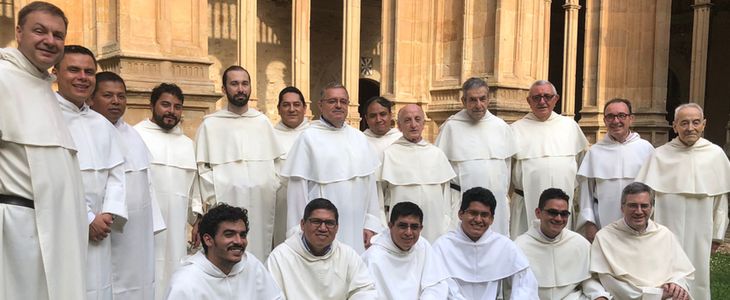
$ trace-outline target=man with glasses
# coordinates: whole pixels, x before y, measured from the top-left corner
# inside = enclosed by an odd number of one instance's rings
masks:
[[[630,130],[631,125],[634,120],[631,102],[625,99],[616,98],[607,102],[604,107],[604,122],[608,131],[604,138],[591,146],[581,164],[577,174],[580,187],[580,213],[577,220],[576,229],[583,228],[587,239],[592,242],[597,230],[613,222],[623,217],[619,208],[620,198],[620,191],[627,185],[633,181],[642,165],[646,162],[654,151],[654,147],[647,141],[641,138],[639,134]]]
[[[267,261],[267,266],[275,280],[283,291],[286,299],[308,299],[331,300],[352,299],[361,300],[377,299],[377,292],[370,274],[366,265],[356,251],[347,245],[335,240],[339,227],[339,215],[338,210],[332,202],[323,198],[318,198],[310,201],[304,209],[303,217],[300,221],[299,225],[301,232],[291,235],[288,239],[273,250]]]
[[[429,242],[420,236],[424,227],[423,222],[424,215],[419,206],[411,202],[400,202],[392,207],[390,214],[389,228],[385,230],[375,238],[371,247],[363,254],[363,258],[375,280],[375,284],[381,299],[447,299],[448,293],[447,274],[439,259],[436,258]]]
[[[580,235],[565,228],[571,213],[568,208],[569,196],[560,189],[550,188],[542,192],[535,214],[537,219],[526,233],[518,237],[515,242],[525,254],[530,262],[530,267],[537,278],[540,299],[597,299],[608,300],[610,296],[596,279],[592,278],[590,271],[590,243]]]
[[[558,188],[566,192],[570,198],[568,207],[572,210],[573,204],[572,200],[576,182],[576,175],[581,158],[589,144],[579,126],[572,118],[559,115],[553,111],[559,97],[554,86],[546,80],[537,80],[531,86],[526,100],[532,111],[511,125],[517,145],[517,151],[514,156],[512,172],[512,182],[514,189],[511,205],[510,232],[512,237],[516,237],[527,231],[529,224],[535,219],[532,213],[537,207],[539,196],[545,189],[552,187]],[[570,219],[566,227],[572,228]]]
[[[249,99],[252,89],[252,82],[249,72],[240,66],[234,65],[224,71],[222,77],[222,90],[228,101],[226,108],[206,116],[198,129],[196,137],[196,156],[200,181],[201,198],[204,203],[222,202],[248,209],[251,213],[251,223],[259,225],[250,232],[252,242],[248,249],[255,255],[265,260],[271,250],[273,237],[275,218],[276,192],[280,183],[276,173],[275,160],[285,153],[276,138],[273,127],[266,115],[249,106]]]
[[[302,212],[309,201],[316,198],[324,198],[331,199],[343,215],[339,240],[352,247],[359,253],[363,253],[372,236],[382,228],[377,194],[375,173],[379,165],[379,160],[363,133],[345,123],[348,114],[349,96],[345,87],[338,83],[330,83],[323,88],[318,106],[321,113],[320,120],[314,122],[301,134],[288,153],[286,162],[282,168],[281,175],[289,178],[287,197],[287,226],[292,232],[302,219]]]
[[[499,299],[538,299],[538,284],[535,277],[530,269],[528,260],[514,242],[505,236],[494,232],[490,228],[493,221],[496,202],[494,195],[488,190],[480,187],[476,187],[464,192],[458,216],[461,221],[456,230],[450,231],[438,239],[433,245],[436,256],[440,258],[450,277],[448,281],[450,299],[488,300]]]
[[[659,223],[665,226],[674,233],[696,269],[694,280],[689,280],[690,292],[694,299],[710,299],[710,255],[723,243],[728,224],[728,193],[730,193],[730,162],[721,148],[702,137],[706,122],[702,108],[694,103],[680,105],[675,111],[675,117],[672,126],[678,137],[658,148],[648,161],[644,165],[636,177],[636,181],[643,182],[657,191],[657,204],[654,218]]]
[[[624,218],[607,225],[598,232],[591,247],[591,262],[590,271],[597,274],[602,284],[615,299],[668,299],[681,300],[690,299],[690,293],[695,294],[688,286],[687,280],[691,279],[695,269],[673,233],[665,227],[656,223],[650,219],[654,205],[654,191],[644,183],[634,182],[623,188],[620,207]],[[691,297],[695,299],[710,299],[708,294],[707,298]]]

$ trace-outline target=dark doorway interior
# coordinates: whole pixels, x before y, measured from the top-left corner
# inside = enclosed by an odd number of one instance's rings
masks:
[[[366,121],[365,115],[366,111],[365,103],[371,98],[376,97],[380,95],[380,84],[376,81],[370,79],[362,78],[359,81],[359,87],[358,102],[359,106],[358,110],[360,114],[361,118],[360,123],[360,130],[363,131],[368,128]]]
[[[565,9],[563,6],[563,1],[554,1],[551,6],[550,27],[550,34],[548,79],[555,87],[558,93],[562,95],[564,86],[563,79],[564,50],[565,28]],[[584,60],[586,0],[579,1],[580,8],[578,11],[578,28],[576,61],[575,96],[574,109],[576,122],[580,120],[580,110],[582,109],[583,95],[583,76]],[[554,110],[558,113],[562,113],[562,98],[556,105]]]

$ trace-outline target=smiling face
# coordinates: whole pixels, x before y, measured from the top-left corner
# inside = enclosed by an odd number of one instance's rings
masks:
[[[336,127],[342,127],[348,114],[349,97],[347,91],[343,88],[329,88],[324,91],[323,98],[317,103],[322,116]]]
[[[540,121],[544,121],[548,119],[552,113],[555,106],[559,98],[550,84],[543,84],[539,85],[536,85],[531,88],[529,92],[529,96],[527,97],[527,101],[530,107],[531,111]]]
[[[634,117],[629,111],[628,107],[625,103],[617,102],[608,105],[604,112],[604,122],[608,130],[608,134],[615,140],[621,142],[625,141],[629,134],[631,124],[633,123]]]
[[[298,94],[293,92],[289,92],[282,95],[282,100],[277,108],[283,124],[290,128],[295,128],[299,126],[303,121],[305,116],[306,106]]]
[[[162,93],[154,105],[152,111],[153,120],[157,125],[166,130],[169,130],[175,127],[179,122],[181,118],[183,110],[183,102],[177,97],[169,93]]]
[[[466,92],[462,99],[463,104],[466,111],[469,117],[475,122],[477,122],[482,119],[485,115],[488,107],[489,101],[487,93],[487,88],[483,86],[471,89]]]
[[[680,141],[687,146],[691,146],[700,139],[704,130],[706,122],[701,113],[696,107],[686,107],[677,112],[672,127],[676,134],[677,133]]]
[[[369,129],[375,134],[379,136],[385,135],[391,128],[392,117],[392,113],[385,107],[376,101],[374,101],[367,107],[366,120]]]
[[[247,245],[247,229],[243,220],[238,220],[234,222],[230,221],[224,221],[218,224],[218,228],[213,238],[208,234],[203,234],[203,241],[206,245],[208,249],[206,255],[209,260],[221,270],[230,270],[232,266],[241,261],[242,257],[244,256]]]
[[[58,89],[59,94],[79,107],[83,106],[84,102],[88,100],[93,91],[95,84],[95,80],[96,66],[92,57],[84,54],[76,53],[67,53],[63,58],[57,68],[52,69],[54,73],[57,77]]]
[[[395,223],[389,223],[391,239],[398,248],[404,251],[409,251],[417,242],[423,227],[419,217],[415,215],[410,215],[406,216],[399,216]]]
[[[411,142],[416,143],[420,142],[422,139],[422,132],[424,128],[425,120],[425,115],[420,106],[413,104],[408,104],[399,111],[398,116],[398,127],[406,139]]]
[[[302,220],[300,226],[306,240],[309,244],[310,249],[314,253],[319,253],[332,244],[336,236],[338,229],[337,221],[334,212],[326,209],[314,209],[307,220]]]
[[[540,219],[540,229],[544,235],[550,238],[554,238],[566,227],[570,214],[568,207],[568,202],[563,199],[551,199],[546,201],[543,209],[537,208],[535,212],[538,219]]]
[[[651,203],[651,197],[648,191],[636,194],[630,194],[626,195],[626,201],[620,206],[626,223],[633,229],[637,231],[643,231],[647,226],[648,220],[652,214],[653,206]]]
[[[459,212],[458,217],[462,222],[461,227],[465,234],[473,241],[479,240],[493,222],[494,218],[491,208],[478,201],[474,201],[469,204],[467,209]]]
[[[66,27],[63,18],[54,15],[45,11],[35,11],[28,14],[23,25],[16,26],[16,39],[19,51],[35,66],[40,70],[44,71],[57,63],[61,58],[63,54],[66,32]]]
[[[115,124],[123,115],[126,109],[126,104],[127,100],[126,95],[126,89],[123,83],[115,81],[104,81],[97,84],[97,88],[92,98],[91,108],[99,113],[109,120],[111,123]]]

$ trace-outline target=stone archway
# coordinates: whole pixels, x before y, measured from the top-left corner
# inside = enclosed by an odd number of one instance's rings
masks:
[[[366,110],[365,103],[371,98],[375,97],[380,96],[380,83],[374,80],[365,78],[359,78],[358,103],[358,110],[361,116],[360,123],[360,130],[363,131],[368,128],[365,116]]]

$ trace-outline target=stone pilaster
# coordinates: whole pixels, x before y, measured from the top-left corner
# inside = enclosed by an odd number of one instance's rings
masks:
[[[350,125],[358,128],[360,120],[357,97],[359,93],[359,80],[360,74],[359,70],[360,54],[360,26],[361,0],[349,0],[344,2],[343,21],[343,31],[342,60],[342,83],[347,89],[350,96],[350,102],[348,116],[348,121]]]
[[[692,6],[694,10],[694,15],[692,39],[691,68],[690,73],[690,90],[689,101],[696,103],[704,108],[705,97],[707,66],[708,40],[710,21],[710,10],[712,5],[711,0],[695,0]]]
[[[311,0],[294,0],[292,4],[292,85],[298,87],[304,96],[309,107],[312,103],[312,99],[310,95],[310,34],[311,10]],[[307,115],[311,115],[311,109],[306,109]],[[319,94],[314,96],[319,98]]]
[[[257,6],[257,1],[253,0],[238,0],[238,18],[239,22],[238,39],[238,64],[247,70],[252,78],[250,100],[249,107],[258,107],[258,101],[257,80],[265,80],[262,78],[255,78],[257,74],[257,51],[258,33]],[[222,72],[229,66],[222,66]]]
[[[576,67],[578,44],[577,46],[578,26],[578,12],[581,7],[578,0],[566,0],[563,6],[565,10],[564,50],[563,65],[563,74],[562,79],[563,85],[563,89],[561,97],[562,101],[562,113],[567,116],[575,116],[575,110]]]

